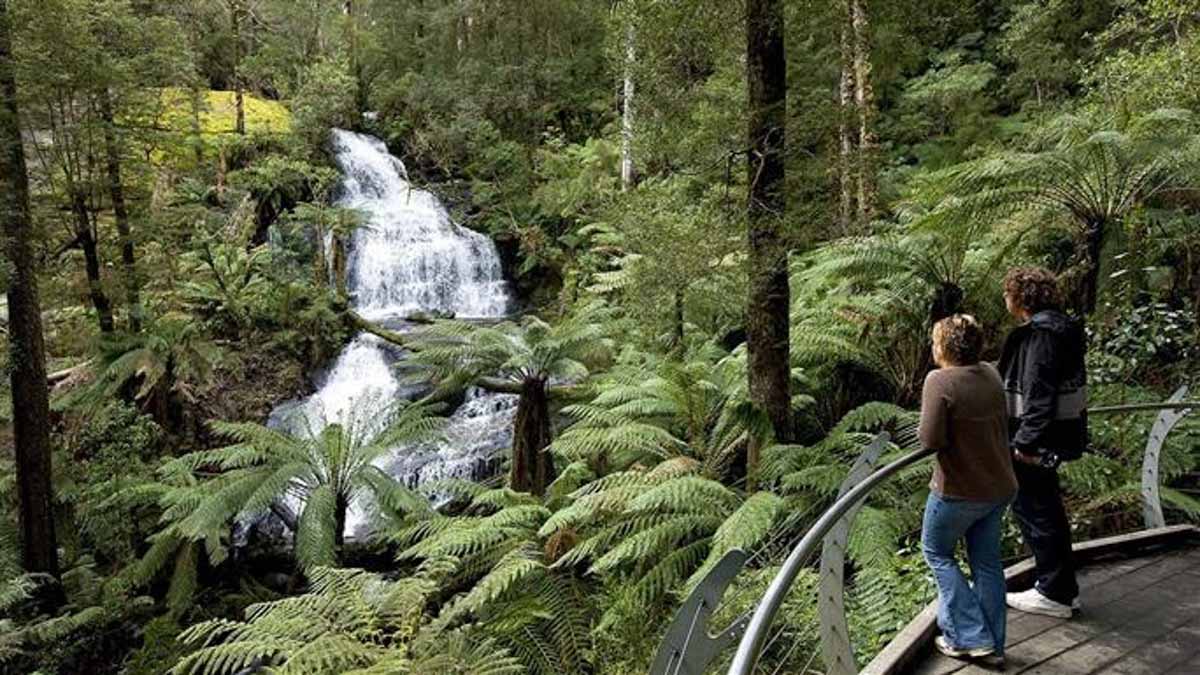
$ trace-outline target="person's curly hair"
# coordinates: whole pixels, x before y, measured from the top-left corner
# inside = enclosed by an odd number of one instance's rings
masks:
[[[953,365],[964,366],[974,365],[979,362],[984,342],[984,333],[979,323],[973,316],[966,314],[956,314],[934,323],[932,333],[932,339],[936,350]]]
[[[1030,314],[1049,309],[1061,309],[1063,301],[1058,279],[1054,273],[1042,267],[1018,267],[1008,271],[1003,282],[1004,294],[1014,301],[1016,305]]]

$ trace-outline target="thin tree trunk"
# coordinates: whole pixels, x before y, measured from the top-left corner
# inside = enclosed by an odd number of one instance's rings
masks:
[[[350,64],[351,75],[355,82],[355,96],[356,106],[359,113],[364,113],[368,109],[367,88],[360,53],[357,19],[353,0],[344,0],[343,10],[346,18],[347,42],[350,58]]]
[[[787,442],[791,437],[789,337],[789,308],[790,292],[787,268],[787,249],[781,230],[786,203],[784,177],[786,90],[786,68],[781,0],[747,0],[747,74],[749,94],[748,219],[749,258],[749,293],[747,313],[747,344],[749,356],[749,388],[752,401],[768,415],[778,440]],[[747,470],[751,486],[757,471],[759,448],[752,443],[747,456]]]
[[[129,314],[128,324],[130,332],[140,332],[143,312],[140,302],[139,284],[135,256],[135,247],[121,177],[120,150],[116,133],[110,92],[106,90],[100,94],[100,108],[104,124],[104,138],[106,153],[106,167],[115,223],[121,243],[126,299]]]
[[[53,511],[49,408],[38,282],[34,268],[33,231],[29,208],[29,188],[21,135],[12,54],[8,0],[0,0],[0,87],[3,97],[0,116],[0,213],[11,272],[7,294],[8,306],[10,376],[23,567],[28,572],[46,573],[57,577],[59,573]]]
[[[510,487],[515,491],[532,493],[539,496],[544,495],[546,487],[555,479],[555,469],[551,455],[546,450],[552,440],[546,383],[538,378],[529,378],[523,382],[514,424],[514,431],[510,477]]]
[[[634,68],[636,64],[635,26],[630,18],[625,25],[625,57],[623,81],[622,148],[621,179],[622,191],[627,191],[634,185],[635,171],[633,148],[634,134],[634,101],[635,93]]]
[[[194,156],[198,166],[203,163],[204,146],[201,116],[204,105],[204,93],[198,85],[192,89],[190,94],[191,102],[191,123],[193,138],[192,142]]]
[[[853,50],[855,102],[859,118],[858,141],[859,156],[858,167],[858,213],[861,226],[867,224],[874,218],[877,193],[875,158],[877,143],[874,131],[875,105],[871,76],[871,42],[869,18],[865,6],[865,0],[849,0],[850,17],[853,36],[852,44]]]
[[[234,45],[234,52],[233,77],[235,89],[235,96],[236,116],[235,129],[238,134],[244,135],[246,130],[245,123],[244,96],[244,85],[242,79],[242,45],[241,26],[242,0],[230,0],[229,6],[231,15],[232,33]]]
[[[111,303],[103,289],[101,274],[101,265],[86,198],[77,185],[72,190],[72,209],[75,219],[75,228],[76,240],[84,255],[85,267],[90,299],[97,312],[100,330],[105,333],[112,333],[115,327],[112,311]]]
[[[838,181],[839,196],[838,209],[838,221],[842,235],[848,235],[854,228],[855,215],[854,208],[854,141],[851,129],[851,119],[854,103],[853,50],[851,46],[849,20],[842,24],[840,43],[841,71],[838,95],[838,124],[839,146]]]
[[[685,315],[684,311],[685,300],[684,291],[681,289],[676,289],[674,296],[674,345],[682,354],[685,336]]]

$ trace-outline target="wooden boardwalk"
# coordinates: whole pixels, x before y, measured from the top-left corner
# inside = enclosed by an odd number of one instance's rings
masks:
[[[1009,611],[1006,673],[1080,675],[1093,673],[1148,674],[1173,673],[1200,674],[1200,547],[1186,545],[1163,552],[1099,563],[1080,571],[1082,611],[1069,621]],[[977,674],[997,672],[935,654],[917,663],[910,672],[918,675]]]

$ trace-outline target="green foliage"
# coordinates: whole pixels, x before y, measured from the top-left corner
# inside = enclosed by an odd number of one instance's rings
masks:
[[[112,399],[127,398],[152,415],[157,423],[176,430],[182,422],[183,406],[196,400],[201,391],[211,383],[214,371],[224,354],[186,315],[172,314],[157,319],[138,333],[122,333],[102,338],[95,366],[96,376],[93,382],[68,394],[57,403],[62,407],[80,406],[93,410]]]
[[[192,626],[179,639],[199,648],[176,664],[170,673],[180,675],[195,673],[232,674],[254,664],[268,665],[273,672],[335,675],[345,673],[361,675],[389,673],[462,672],[484,675],[514,675],[525,671],[519,662],[489,639],[478,640],[466,630],[446,631],[422,626],[424,606],[437,589],[435,573],[428,572],[395,582],[359,569],[313,568],[311,590],[306,594],[248,607],[246,622],[215,620]]]
[[[597,367],[603,367],[610,356],[613,342],[606,332],[603,307],[589,306],[553,326],[533,315],[527,316],[519,324],[507,321],[491,326],[480,326],[460,321],[440,321],[416,333],[413,339],[418,348],[410,361],[421,367],[422,375],[427,376],[444,389],[453,390],[467,385],[482,377],[492,377],[516,383],[531,381],[577,382],[585,378]]]
[[[114,401],[88,420],[75,438],[70,440],[69,452],[55,457],[56,476],[55,491],[59,503],[70,507],[74,528],[59,528],[60,536],[68,534],[67,541],[76,540],[75,546],[92,552],[101,564],[119,566],[134,558],[146,533],[152,531],[157,516],[152,503],[138,498],[138,486],[153,479],[155,462],[163,440],[163,430],[149,417],[128,404]]]
[[[151,548],[139,562],[134,577],[140,584],[149,582],[173,560],[175,565],[167,600],[174,611],[181,611],[190,603],[196,583],[196,565],[202,547],[209,564],[220,565],[228,556],[229,526],[237,519],[255,519],[271,511],[281,514],[294,532],[295,557],[301,568],[308,570],[337,563],[344,531],[347,508],[361,492],[393,511],[416,502],[401,486],[371,463],[400,443],[429,440],[437,434],[442,422],[427,405],[400,403],[382,420],[351,417],[347,424],[321,424],[323,420],[294,420],[299,426],[294,434],[252,423],[214,422],[213,431],[235,443],[219,449],[198,451],[167,462],[160,469],[162,482],[142,489],[156,497],[162,510],[162,529],[150,537]],[[292,517],[290,502],[303,504],[300,513]]]
[[[323,148],[328,138],[329,129],[334,127],[349,128],[356,126],[359,120],[359,113],[355,99],[355,83],[345,62],[334,60],[322,60],[307,66],[299,79],[302,83],[289,105],[294,116],[296,133],[313,151]]]
[[[683,363],[669,360],[644,364],[628,364],[614,370],[598,385],[599,391],[593,401],[567,406],[562,412],[575,422],[552,444],[552,450],[571,461],[588,461],[592,466],[621,470],[640,464],[648,466],[667,459],[691,460],[702,475],[721,478],[751,438],[759,439],[768,433],[748,402],[744,360],[737,356],[722,356],[710,346]]]

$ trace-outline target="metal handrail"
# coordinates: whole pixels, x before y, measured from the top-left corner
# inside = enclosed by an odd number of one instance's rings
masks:
[[[768,588],[753,614],[728,671],[728,675],[752,675],[772,622],[794,581],[830,530],[877,486],[903,469],[935,454],[935,450],[923,449],[908,454],[879,469],[839,497],[821,516],[808,531],[789,555]],[[1148,468],[1152,457],[1154,466],[1143,470],[1143,482],[1152,477],[1157,485],[1157,459],[1167,434],[1177,421],[1192,409],[1200,409],[1200,401],[1182,401],[1188,387],[1181,387],[1169,401],[1157,403],[1112,405],[1089,408],[1088,415],[1100,415],[1124,412],[1155,410],[1162,411],[1147,445],[1146,454]],[[1152,522],[1152,515],[1156,512],[1161,521],[1161,504],[1148,504],[1146,508],[1148,527]],[[1148,501],[1157,500],[1158,492],[1144,487],[1143,492]]]
[[[789,555],[768,588],[762,600],[756,608],[728,671],[730,675],[751,675],[771,623],[796,577],[827,534],[841,518],[878,485],[901,470],[935,454],[935,449],[920,449],[894,461],[877,470],[834,502],[813,525]]]

